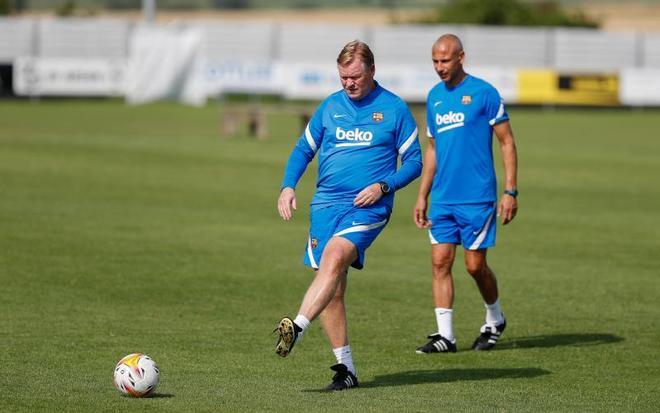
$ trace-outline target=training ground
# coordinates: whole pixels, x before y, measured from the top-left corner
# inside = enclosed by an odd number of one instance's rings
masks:
[[[508,328],[494,352],[478,353],[468,350],[483,321],[484,307],[459,255],[454,270],[456,282],[455,324],[459,353],[447,355],[417,355],[414,351],[434,329],[428,235],[413,226],[411,215],[419,180],[397,194],[393,219],[367,254],[365,271],[351,271],[347,297],[351,341],[362,387],[342,393],[319,392],[331,379],[334,360],[318,321],[287,360],[275,356],[273,328],[282,315],[294,316],[311,276],[301,263],[316,164],[311,165],[298,190],[298,210],[292,222],[282,222],[275,208],[285,160],[300,132],[299,119],[272,106],[268,116],[269,136],[259,141],[240,131],[232,138],[220,136],[221,107],[216,103],[197,110],[167,103],[131,108],[118,101],[49,101],[0,101],[0,411],[96,412],[109,411],[196,412],[245,411],[375,411],[468,411],[659,411],[660,305],[660,140],[658,134],[659,111],[509,109],[520,156],[519,215],[511,225],[498,228],[498,244],[488,255],[498,278]],[[132,351],[148,353],[161,367],[161,383],[154,398],[139,400],[121,396],[111,384],[114,364]]]

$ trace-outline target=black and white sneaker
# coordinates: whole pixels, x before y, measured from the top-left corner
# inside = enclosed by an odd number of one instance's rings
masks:
[[[278,333],[279,337],[275,347],[276,354],[282,357],[286,357],[292,350],[299,337],[299,333],[303,330],[299,326],[295,324],[291,318],[285,317],[279,322],[278,327],[273,331]]]
[[[417,348],[416,351],[419,354],[441,353],[450,352],[455,353],[457,350],[456,341],[454,340],[453,342],[444,337],[438,333],[427,336],[431,340],[426,344]]]
[[[340,391],[348,389],[359,386],[358,379],[353,373],[349,371],[346,365],[342,364],[335,364],[329,368],[337,373],[334,376],[331,384],[326,387],[326,390],[331,391]]]
[[[482,326],[480,330],[480,334],[475,341],[472,346],[473,350],[481,351],[485,351],[490,350],[495,346],[498,340],[501,336],[506,327],[506,321],[504,318],[502,322],[503,323],[493,326],[486,324]]]

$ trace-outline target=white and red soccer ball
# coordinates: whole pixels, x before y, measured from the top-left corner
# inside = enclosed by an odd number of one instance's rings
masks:
[[[155,390],[159,382],[159,369],[154,360],[145,354],[137,353],[133,353],[122,358],[117,364],[114,371],[114,386],[121,392],[133,397],[146,397],[152,394]]]

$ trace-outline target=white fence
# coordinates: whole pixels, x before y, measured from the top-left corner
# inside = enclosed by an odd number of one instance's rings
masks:
[[[46,19],[35,22],[36,30],[35,48],[33,56],[51,58],[124,58],[128,56],[127,46],[132,26],[126,21],[111,19],[94,19],[73,18],[69,19]]]
[[[660,67],[660,33],[628,32],[613,33],[590,29],[571,29],[456,26],[353,26],[288,24],[224,21],[182,21],[179,26],[200,28],[204,34],[203,49],[208,58],[219,59],[274,60],[286,62],[325,62],[334,58],[342,45],[355,38],[365,39],[372,47],[380,63],[417,63],[429,60],[431,43],[442,33],[452,32],[462,37],[471,65],[482,66],[537,68],[542,67],[573,71],[595,71]],[[25,18],[0,18],[0,63],[10,63],[17,57],[61,57],[84,58],[92,57],[115,58],[128,58],[129,38],[136,25],[124,20],[100,18],[33,19]]]
[[[589,29],[401,25],[396,26],[284,24],[273,23],[197,20],[176,22],[176,28],[198,29],[201,34],[201,55],[206,63],[202,75],[208,85],[209,95],[230,91],[277,93],[294,97],[321,97],[322,91],[338,86],[332,65],[340,48],[349,41],[358,38],[366,41],[373,48],[381,82],[396,91],[397,86],[404,90],[401,94],[411,100],[423,100],[425,91],[412,92],[437,80],[431,68],[430,51],[433,41],[441,34],[451,32],[462,38],[466,51],[466,65],[469,70],[505,80],[491,80],[496,86],[514,92],[502,94],[514,103],[516,85],[510,84],[512,70],[553,70],[560,74],[628,76],[621,86],[636,84],[636,90],[644,90],[634,81],[635,73],[643,73],[645,81],[660,77],[660,33],[624,32],[613,33]],[[87,59],[91,61],[105,61],[112,65],[115,72],[132,58],[130,47],[132,37],[140,25],[125,20],[98,18],[37,19],[19,18],[0,18],[0,64],[10,64],[30,58],[28,68],[40,60],[51,60],[54,64],[42,63],[39,67],[57,71],[58,61]],[[47,84],[41,81],[42,89],[28,88],[31,94],[48,94]],[[624,91],[622,103],[634,102],[635,92]],[[644,97],[639,102],[660,104],[660,97]],[[67,75],[50,73],[55,78],[64,79]],[[112,95],[117,93],[117,84],[112,86]],[[419,79],[413,83],[404,76]]]
[[[16,57],[35,55],[36,51],[35,41],[36,37],[34,33],[36,27],[36,22],[28,19],[18,19],[0,18],[0,63],[11,63]]]
[[[654,34],[647,34],[642,37],[642,50],[641,55],[644,60],[641,62],[643,68],[653,68],[660,69],[660,33],[656,33]]]

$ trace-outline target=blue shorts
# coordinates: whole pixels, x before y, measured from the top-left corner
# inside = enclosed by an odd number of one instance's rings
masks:
[[[472,204],[433,205],[428,218],[432,221],[429,233],[431,244],[445,243],[462,244],[465,249],[474,250],[489,248],[495,245],[496,231],[496,214],[497,204],[492,202]]]
[[[318,270],[324,248],[332,237],[339,236],[348,240],[356,246],[358,254],[358,259],[350,265],[358,269],[362,269],[364,264],[365,250],[369,247],[384,228],[389,219],[390,212],[386,206],[375,206],[359,208],[349,204],[322,204],[311,206],[310,219],[310,231],[306,251],[304,255],[304,264]]]

